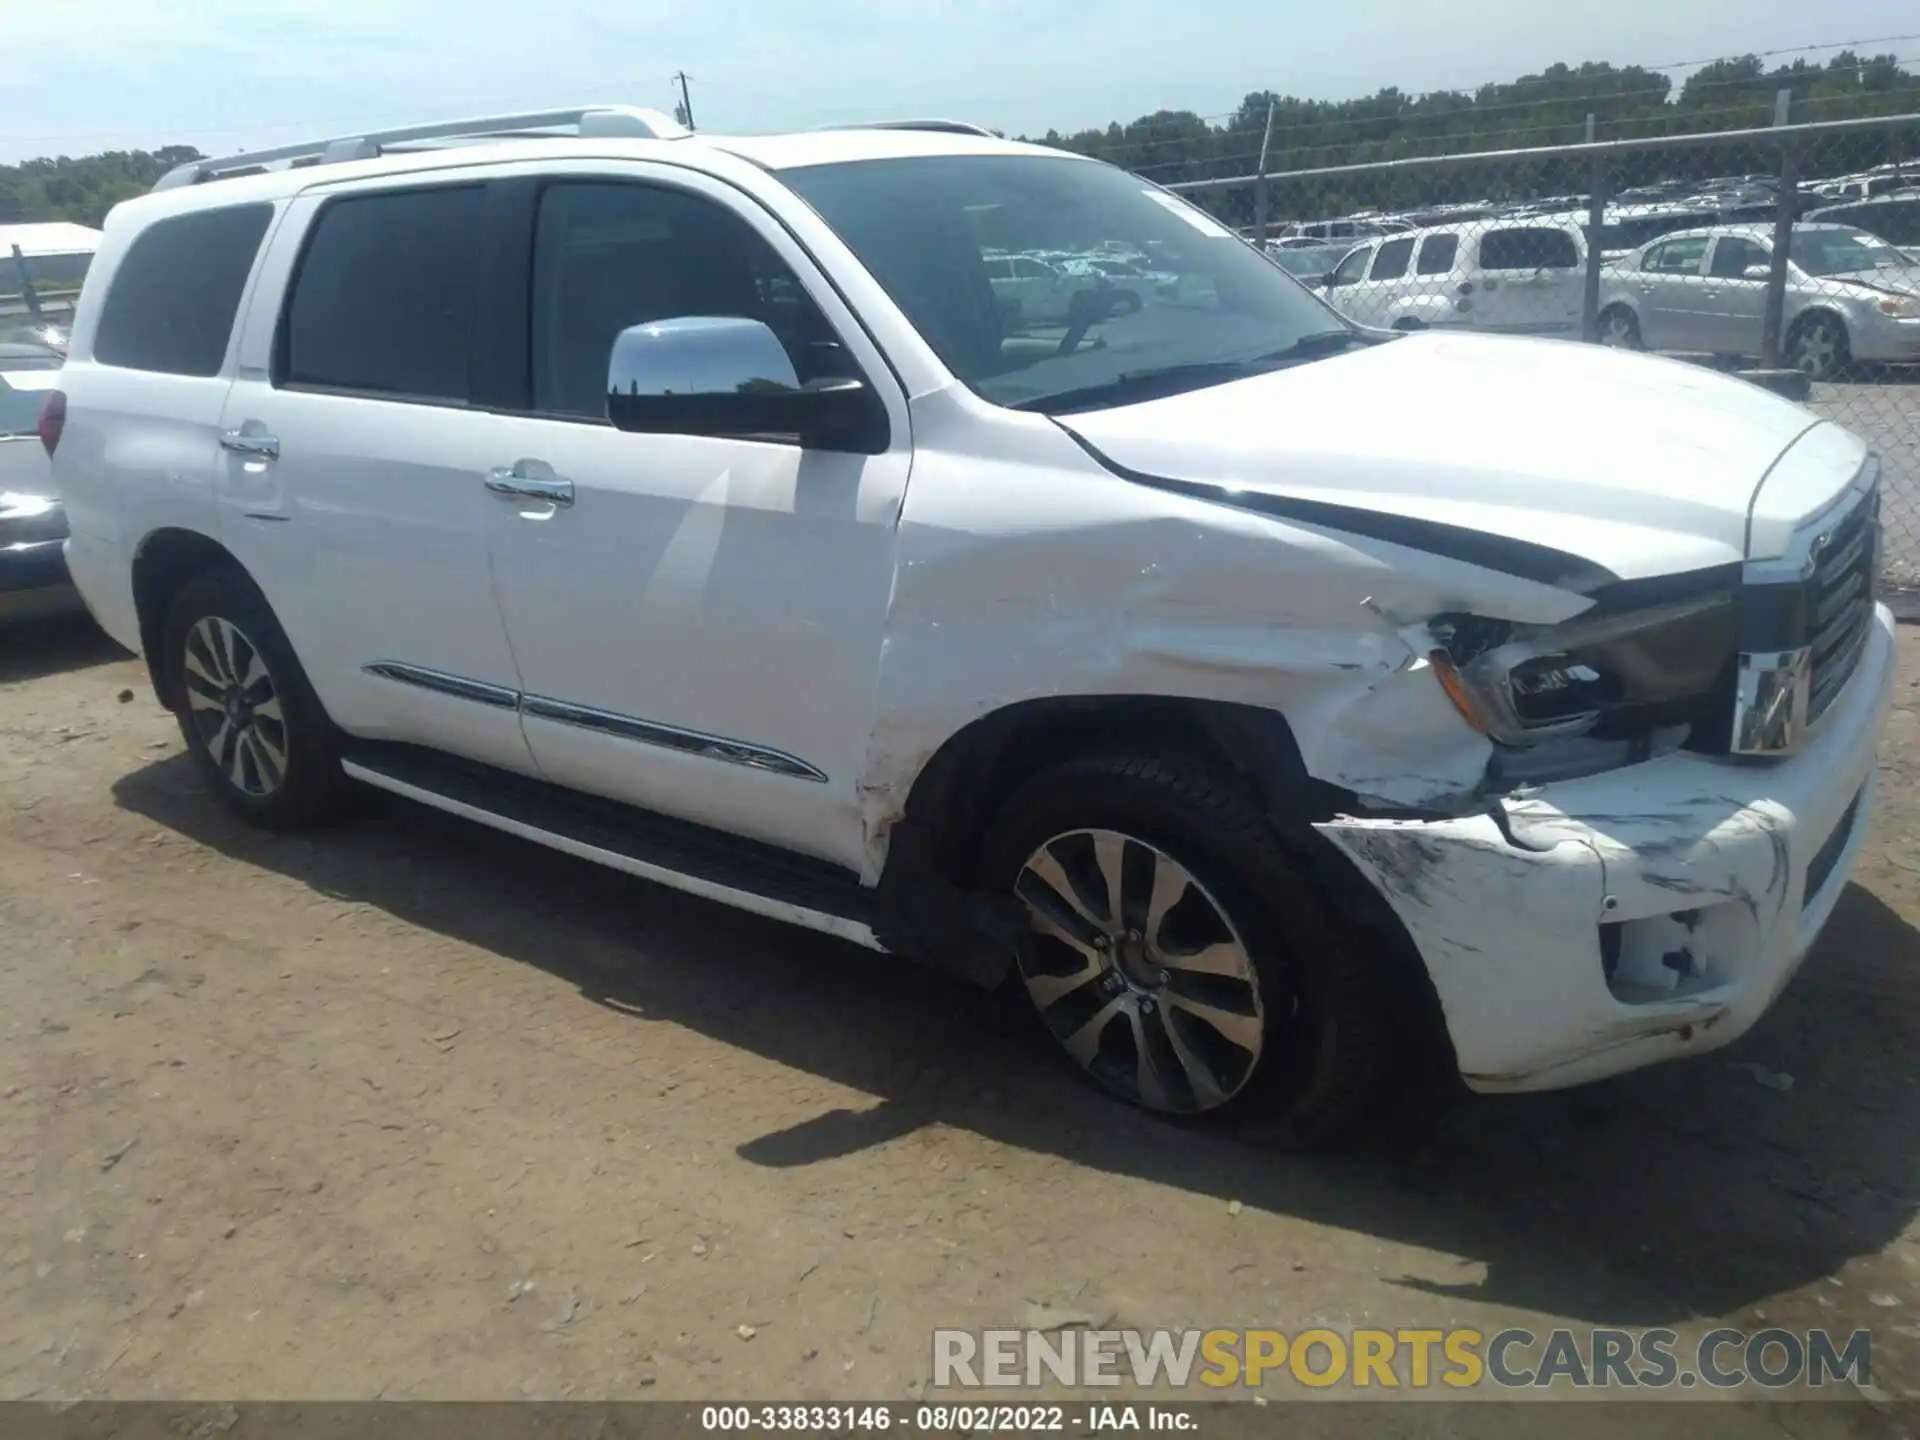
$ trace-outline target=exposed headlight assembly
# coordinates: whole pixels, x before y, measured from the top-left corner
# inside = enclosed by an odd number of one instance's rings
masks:
[[[1467,722],[1503,746],[1527,747],[1560,737],[1588,735],[1602,739],[1632,739],[1663,727],[1687,724],[1702,713],[1702,703],[1728,681],[1736,639],[1736,599],[1732,591],[1719,591],[1643,609],[1613,613],[1590,613],[1553,627],[1531,627],[1466,615],[1439,616],[1429,625],[1440,645],[1429,657],[1439,682]]]

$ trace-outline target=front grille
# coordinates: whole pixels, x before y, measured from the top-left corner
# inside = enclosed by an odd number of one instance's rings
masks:
[[[1808,723],[1816,722],[1843,690],[1864,650],[1872,619],[1880,533],[1879,490],[1877,486],[1829,533],[1815,555],[1815,566],[1807,586],[1806,610],[1811,652],[1811,672]]]

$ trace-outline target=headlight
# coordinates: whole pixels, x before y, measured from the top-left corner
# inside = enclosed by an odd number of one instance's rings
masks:
[[[1736,639],[1735,595],[1722,591],[1646,609],[1620,613],[1584,615],[1554,627],[1530,627],[1465,615],[1439,616],[1430,627],[1441,646],[1429,657],[1440,682],[1467,722],[1504,746],[1530,746],[1555,737],[1590,734],[1600,738],[1631,738],[1662,726],[1689,723],[1728,675]]]
[[[1920,299],[1912,296],[1900,296],[1888,295],[1878,299],[1876,303],[1880,313],[1897,318],[1912,318],[1920,315]]]

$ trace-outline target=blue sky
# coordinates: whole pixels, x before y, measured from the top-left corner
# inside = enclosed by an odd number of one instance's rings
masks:
[[[1920,32],[1912,0],[1832,0],[1820,7],[1740,0],[1612,0],[1591,6],[1551,0],[945,0],[457,0],[8,0],[0,50],[0,159],[190,142],[205,151],[264,146],[410,120],[588,100],[671,106],[670,74],[683,67],[691,76],[695,116],[705,130],[759,131],[891,116],[955,115],[1016,133],[1067,130],[1169,108],[1219,114],[1261,87],[1317,98],[1346,98],[1391,84],[1416,91],[1506,79],[1563,58],[1649,64]],[[1920,59],[1920,39],[1877,48]]]

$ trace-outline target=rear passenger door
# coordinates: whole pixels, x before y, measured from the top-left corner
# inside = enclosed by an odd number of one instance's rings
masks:
[[[285,301],[254,305],[243,338],[236,379],[225,409],[218,490],[228,543],[264,589],[321,698],[337,724],[360,736],[430,745],[494,765],[533,770],[517,712],[518,681],[487,568],[485,472],[498,456],[486,414],[472,407],[470,375],[490,190],[485,184],[459,179],[400,187],[390,180],[303,195],[292,203],[268,257],[260,292]]]
[[[1410,237],[1383,240],[1374,252],[1364,280],[1352,288],[1344,298],[1344,308],[1351,317],[1360,323],[1385,327],[1402,313],[1407,296],[1405,280],[1412,256],[1415,241]]]
[[[1477,237],[1477,263],[1473,271],[1478,291],[1475,307],[1481,328],[1516,334],[1566,335],[1578,328],[1581,313],[1583,272],[1581,249],[1570,230],[1557,226],[1504,226],[1487,229]]]

